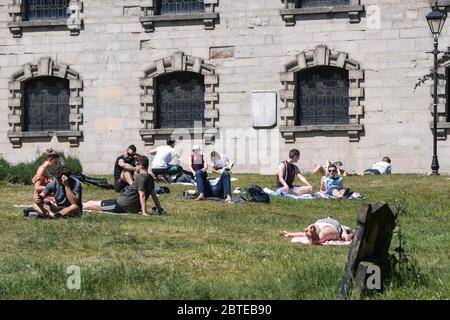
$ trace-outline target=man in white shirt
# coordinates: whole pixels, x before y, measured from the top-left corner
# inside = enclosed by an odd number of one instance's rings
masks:
[[[384,157],[381,162],[374,163],[371,169],[367,169],[361,174],[363,175],[370,174],[374,175],[391,174],[392,167],[391,166],[391,161],[389,157]]]
[[[151,169],[154,175],[159,178],[166,175],[170,176],[179,174],[183,171],[182,167],[176,164],[170,164],[173,160],[175,161],[178,156],[176,150],[174,149],[176,140],[171,136],[167,141],[167,145],[159,147],[148,152],[155,157],[154,158],[151,165]]]

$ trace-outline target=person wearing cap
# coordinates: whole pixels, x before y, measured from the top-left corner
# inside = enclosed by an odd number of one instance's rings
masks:
[[[160,179],[164,181],[164,176],[170,176],[179,174],[183,171],[182,167],[177,164],[170,164],[174,159],[178,157],[176,150],[174,149],[176,140],[171,136],[167,141],[167,145],[159,147],[148,152],[155,157],[154,158],[151,164],[151,169],[154,175]]]
[[[201,149],[199,145],[194,145],[192,148],[192,152],[190,156],[189,164],[189,168],[190,172],[195,180],[197,184],[201,183],[205,184],[207,180],[207,172],[208,166],[205,160],[205,156],[201,153]],[[203,181],[198,181],[201,180]]]

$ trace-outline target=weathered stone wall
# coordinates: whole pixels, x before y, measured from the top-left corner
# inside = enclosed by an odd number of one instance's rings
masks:
[[[290,148],[297,147],[302,151],[301,167],[308,172],[314,165],[327,159],[343,161],[347,169],[363,170],[386,155],[392,157],[394,172],[429,173],[432,153],[431,110],[431,81],[413,91],[418,78],[427,73],[432,65],[432,56],[424,52],[433,49],[425,16],[430,10],[430,0],[363,0],[359,2],[366,7],[359,23],[350,23],[349,13],[337,13],[302,15],[295,17],[295,26],[287,26],[280,13],[285,4],[279,0],[219,0],[213,11],[219,15],[213,26],[205,21],[165,21],[153,23],[154,32],[146,32],[140,20],[143,10],[151,1],[84,0],[83,16],[84,28],[76,35],[71,35],[66,28],[42,28],[22,29],[22,36],[14,38],[7,24],[13,20],[8,12],[8,6],[13,1],[1,0],[0,6],[0,155],[12,162],[32,160],[49,146],[80,158],[88,173],[111,173],[115,158],[128,144],[135,143],[139,151],[148,150],[153,146],[145,146],[139,131],[141,127],[141,79],[145,76],[144,71],[158,60],[171,56],[176,52],[199,58],[214,66],[219,83],[216,89],[219,99],[215,106],[218,111],[219,138],[228,137],[226,154],[236,154],[238,164],[235,171],[258,171],[258,161],[250,161],[248,153],[258,154],[266,173],[276,167],[277,161],[285,158]],[[332,51],[347,53],[350,60],[356,61],[364,72],[364,79],[360,85],[365,95],[357,98],[364,111],[359,120],[364,127],[358,141],[351,142],[347,131],[325,132],[300,132],[295,134],[295,142],[287,143],[280,133],[283,84],[279,74],[286,71],[286,66],[302,52],[314,50],[321,45]],[[65,138],[36,138],[23,140],[21,148],[14,148],[8,137],[11,92],[9,86],[12,76],[26,64],[36,64],[44,57],[50,57],[55,63],[67,65],[79,75],[84,85],[79,95],[83,98],[81,130],[84,134],[77,147],[71,147]],[[265,90],[278,92],[278,125],[274,128],[254,130],[251,126],[251,91]],[[438,145],[442,172],[450,173],[450,140],[441,140]],[[373,16],[367,18],[367,7],[371,5],[379,5],[381,21],[379,29],[373,27]],[[450,22],[446,23],[440,41],[441,49],[450,45]],[[274,136],[270,153],[264,154],[266,148],[261,141]],[[186,164],[189,146],[183,145],[181,150]],[[163,144],[163,137],[155,136],[155,146]],[[248,138],[237,130],[231,132],[226,129],[243,128]],[[213,149],[215,145],[206,145],[206,151]],[[441,104],[441,117],[446,107]],[[258,134],[267,138],[256,139]],[[241,154],[246,150],[247,158]]]

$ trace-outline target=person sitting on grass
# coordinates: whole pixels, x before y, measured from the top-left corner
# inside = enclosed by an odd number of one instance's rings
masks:
[[[301,173],[299,169],[295,163],[299,162],[300,156],[300,151],[296,149],[292,149],[289,153],[289,159],[279,164],[277,174],[277,183],[276,181],[277,193],[284,194],[301,195],[313,192],[313,187]],[[304,185],[299,187],[296,187],[293,185],[296,175]]]
[[[79,180],[71,176],[70,170],[66,167],[59,167],[57,171],[56,176],[51,182],[47,184],[43,190],[38,196],[33,206],[34,211],[38,213],[40,217],[53,219],[63,217],[69,217],[80,216],[82,213],[82,187]],[[51,195],[53,195],[56,201],[56,205],[49,203],[45,198]]]
[[[231,179],[229,171],[224,171],[221,175],[217,183],[213,185],[211,185],[210,181],[206,179],[196,179],[197,183],[197,190],[189,190],[184,192],[191,196],[197,196],[194,200],[205,200],[210,197],[224,199],[228,203],[233,203],[231,195]],[[195,177],[199,177],[201,174],[198,170]]]
[[[140,213],[145,216],[148,216],[147,201],[150,195],[151,196],[159,214],[163,214],[164,210],[162,209],[158,198],[155,191],[155,186],[153,177],[148,174],[149,161],[146,156],[138,156],[136,160],[136,168],[138,169],[137,174],[132,185],[121,192],[117,199],[110,199],[97,201],[93,200],[89,201],[84,204],[84,209],[87,210],[102,211],[116,213]]]
[[[212,151],[210,155],[211,156],[212,166],[212,172],[221,174],[224,170],[230,170],[234,167],[235,162],[230,163],[230,161],[227,155],[218,153],[219,152],[213,151]]]
[[[205,159],[204,155],[200,153],[200,149],[201,149],[199,145],[194,145],[192,149],[192,151],[189,162],[189,168],[190,172],[195,179],[197,184],[200,183],[196,180],[202,179],[204,184],[206,182],[207,178],[207,172],[208,166],[205,160]]]
[[[177,164],[170,164],[173,160],[177,162],[178,155],[175,149],[174,150],[176,141],[173,137],[169,137],[166,146],[161,146],[157,148],[150,151],[149,153],[154,156],[151,166],[152,171],[158,180],[168,183],[169,181],[167,176],[172,176],[177,175],[183,172],[183,168]]]
[[[320,185],[320,192],[328,196],[331,196],[337,198],[344,198],[348,197],[352,194],[349,189],[343,186],[343,178],[337,175],[338,169],[335,164],[328,164],[328,174],[322,177]]]
[[[44,155],[44,163],[37,169],[36,173],[32,179],[32,184],[33,182],[35,188],[34,191],[34,202],[38,199],[39,194],[45,189],[45,187],[52,179],[49,174],[49,170],[50,170],[56,167],[60,158],[59,154],[53,150],[54,149],[49,148]],[[44,201],[56,205],[56,199],[52,196],[44,197]]]
[[[305,229],[304,233],[291,233],[286,231],[282,231],[279,236],[288,237],[301,237],[306,236],[311,244],[320,244],[330,240],[343,240],[348,241],[353,238],[353,233],[352,229],[343,225],[335,219],[329,217],[325,219],[318,219],[315,223],[310,225]]]
[[[133,183],[133,175],[137,170],[135,166],[136,147],[134,145],[130,145],[127,149],[125,153],[117,158],[115,162],[114,171],[114,186],[116,192],[120,192],[127,187]]]

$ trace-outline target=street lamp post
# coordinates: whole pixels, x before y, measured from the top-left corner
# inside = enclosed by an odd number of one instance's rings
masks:
[[[439,165],[437,153],[437,132],[438,114],[437,110],[438,102],[438,54],[442,52],[438,50],[438,39],[445,23],[446,17],[446,12],[441,11],[438,7],[436,2],[431,12],[426,17],[427,21],[429,25],[434,42],[434,50],[430,53],[433,53],[434,57],[433,80],[434,78],[434,94],[433,111],[434,115],[433,122],[433,155],[431,167],[432,171],[431,175],[435,176],[439,175]]]

